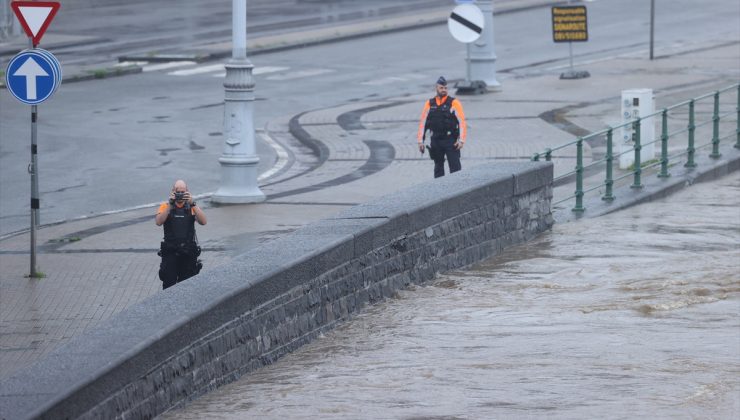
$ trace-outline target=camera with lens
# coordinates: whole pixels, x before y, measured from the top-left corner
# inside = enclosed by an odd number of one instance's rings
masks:
[[[175,192],[175,200],[178,201],[183,201],[185,198],[185,192]]]

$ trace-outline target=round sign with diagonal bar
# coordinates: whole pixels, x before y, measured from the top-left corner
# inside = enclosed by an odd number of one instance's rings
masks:
[[[477,40],[480,36],[484,27],[484,16],[481,10],[475,4],[462,4],[454,8],[448,20],[448,27],[450,32],[455,39],[464,43],[471,43]]]

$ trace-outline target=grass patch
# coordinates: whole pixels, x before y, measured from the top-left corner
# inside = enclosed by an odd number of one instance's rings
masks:
[[[654,164],[660,162],[660,159],[656,158],[649,160],[641,163],[640,167],[643,168]],[[634,163],[627,168],[628,171],[634,171],[635,169]]]
[[[46,278],[46,274],[40,271],[36,271],[35,276],[28,275],[24,275],[25,278],[35,278],[39,279]]]
[[[70,243],[79,241],[83,238],[81,238],[77,236],[71,236],[69,237],[65,237],[53,239],[51,239],[47,242],[52,243]]]

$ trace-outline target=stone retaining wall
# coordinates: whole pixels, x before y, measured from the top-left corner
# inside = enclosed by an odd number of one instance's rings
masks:
[[[188,401],[257,368],[269,364],[335,326],[366,305],[380,301],[404,287],[433,279],[437,273],[467,266],[499,253],[508,246],[526,241],[551,227],[552,169],[550,162],[523,162],[481,166],[413,187],[343,211],[334,217],[316,222],[235,258],[230,265],[214,268],[129,308],[0,384],[0,403],[2,418],[149,418]]]

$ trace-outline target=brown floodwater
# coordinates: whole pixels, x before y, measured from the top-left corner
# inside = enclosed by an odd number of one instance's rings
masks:
[[[396,297],[366,309],[344,324],[275,363],[162,416],[174,419],[205,419],[281,418],[298,419],[454,419],[539,418],[588,419],[681,418],[740,419],[740,173],[710,183],[695,185],[667,198],[599,218],[555,225],[552,231],[466,270],[448,273],[429,283],[399,292]]]

